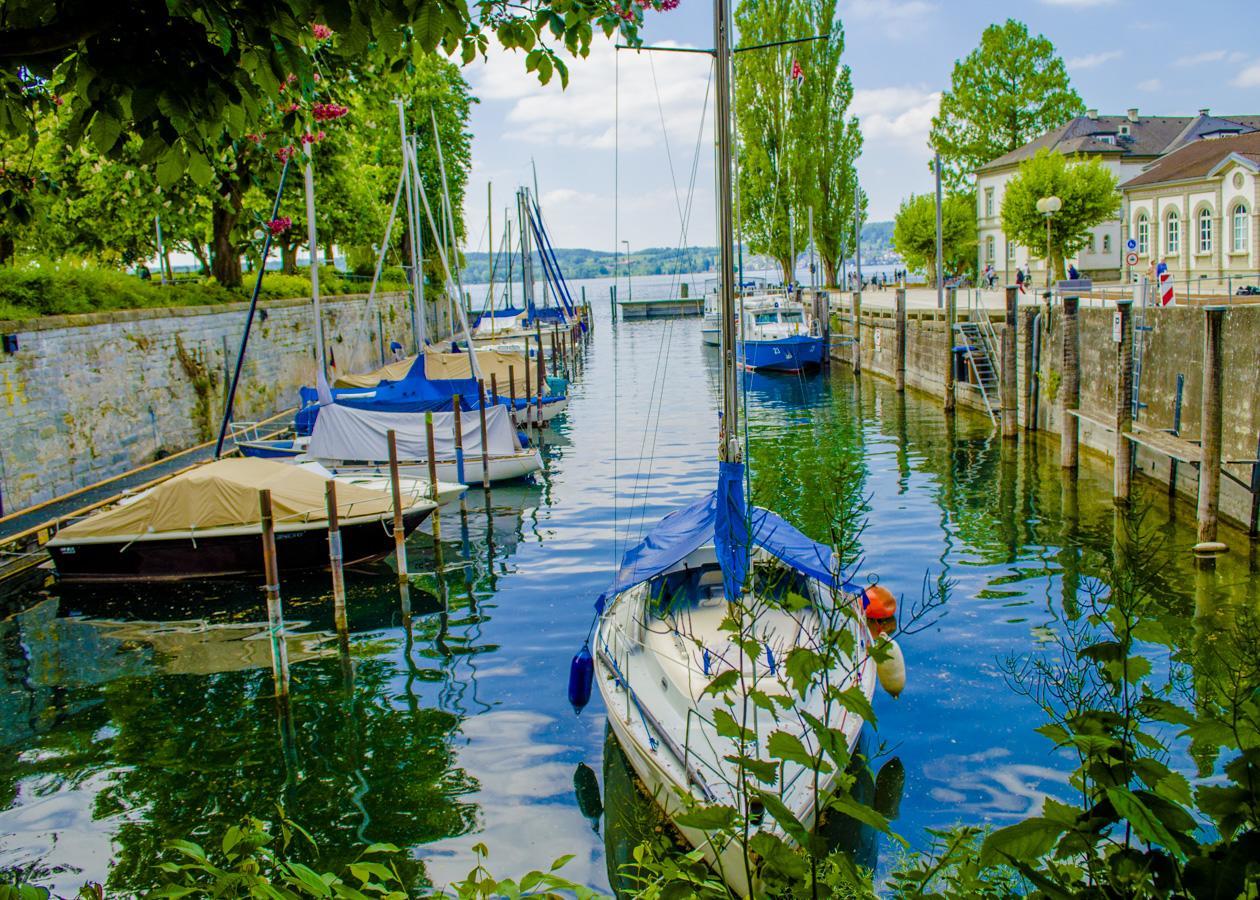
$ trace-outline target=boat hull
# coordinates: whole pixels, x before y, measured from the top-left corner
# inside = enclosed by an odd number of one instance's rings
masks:
[[[77,583],[135,582],[170,581],[240,575],[260,575],[264,572],[261,532],[243,533],[202,537],[147,538],[143,540],[50,544],[47,548],[61,581]],[[278,529],[275,535],[278,565],[281,573],[329,567],[329,550],[326,523],[311,523],[302,527]],[[344,565],[364,563],[384,558],[394,551],[394,538],[380,518],[343,525],[340,530]],[[431,504],[403,512],[404,528],[409,533],[433,512]]]
[[[825,350],[823,337],[794,336],[789,338],[761,341],[743,341],[739,343],[739,361],[747,369],[757,371],[800,372],[816,370],[821,367]]]
[[[491,482],[501,482],[521,479],[542,469],[541,457],[537,450],[525,450],[515,454],[500,456],[491,455],[489,459],[489,478]],[[389,475],[388,464],[348,460],[334,460],[318,459],[320,463],[338,475]],[[482,477],[482,458],[480,454],[469,454],[465,456],[463,472],[464,479],[463,484],[480,484]],[[403,460],[399,465],[400,476],[427,480],[429,474],[428,462],[423,460]],[[453,460],[438,460],[435,467],[438,482],[459,482],[457,463]]]

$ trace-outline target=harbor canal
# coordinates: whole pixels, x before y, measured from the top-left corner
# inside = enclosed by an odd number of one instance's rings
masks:
[[[128,588],[34,585],[0,598],[0,869],[20,869],[61,895],[98,880],[112,893],[141,893],[154,885],[166,840],[216,836],[246,814],[273,819],[278,804],[316,840],[313,864],[339,869],[366,843],[391,842],[408,851],[412,887],[443,886],[472,868],[474,843],[488,845],[492,871],[515,876],[573,852],[565,875],[599,888],[609,887],[608,859],[625,860],[649,814],[609,741],[598,697],[577,717],[564,696],[569,661],[590,629],[594,597],[607,585],[619,554],[663,514],[711,489],[716,426],[717,352],[701,346],[699,318],[610,323],[606,282],[587,282],[597,323],[567,417],[546,433],[546,474],[533,484],[469,491],[465,510],[442,510],[443,573],[416,577],[408,626],[388,562],[347,572],[351,666],[338,654],[327,575],[285,579],[282,587],[292,667],[291,716],[279,719],[273,702],[261,579]],[[1256,551],[1242,536],[1223,529],[1230,550],[1209,574],[1195,570],[1195,510],[1157,490],[1140,490],[1134,508],[1141,532],[1165,543],[1163,554],[1118,554],[1109,464],[1085,455],[1076,480],[1063,481],[1054,438],[1003,442],[986,417],[962,409],[948,419],[936,399],[839,366],[817,376],[747,376],[747,420],[754,497],[821,541],[838,520],[861,561],[858,580],[871,575],[911,602],[929,586],[948,594],[929,627],[902,639],[910,681],[899,701],[877,695],[878,726],[866,742],[877,768],[896,756],[905,772],[893,826],[915,846],[924,846],[927,829],[963,822],[1007,824],[1036,811],[1044,795],[1063,794],[1072,763],[1035,732],[1044,714],[1006,683],[1006,661],[1034,654],[1072,616],[1079,590],[1109,583],[1125,565],[1159,587],[1169,616],[1190,642],[1233,604],[1257,604]],[[867,833],[839,837],[868,865],[887,866],[896,851]],[[412,569],[435,568],[427,525],[407,547]],[[669,291],[668,278],[635,280],[636,295]]]

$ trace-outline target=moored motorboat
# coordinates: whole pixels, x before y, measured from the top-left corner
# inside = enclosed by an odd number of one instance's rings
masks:
[[[61,580],[75,582],[164,581],[231,575],[254,575],[264,572],[259,491],[270,490],[275,526],[277,560],[281,572],[328,566],[327,475],[268,459],[221,459],[177,475],[79,520],[60,525],[46,546]],[[337,495],[343,558],[346,565],[381,559],[394,550],[392,497],[386,481],[374,486],[338,482]],[[419,525],[438,505],[412,491],[403,498],[403,526],[409,532]]]
[[[799,305],[780,299],[745,307],[742,339],[737,342],[739,363],[747,369],[758,371],[804,372],[822,367],[825,341],[821,335],[812,335],[804,323],[804,311]]]

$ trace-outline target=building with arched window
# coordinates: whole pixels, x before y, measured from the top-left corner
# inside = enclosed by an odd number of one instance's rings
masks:
[[[1137,176],[1121,184],[1123,220],[1136,241],[1140,273],[1162,260],[1178,279],[1228,279],[1230,275],[1260,272],[1260,220],[1255,213],[1260,204],[1260,130],[1241,134],[1197,141],[1161,158]]]
[[[988,261],[988,237],[995,239],[994,258],[1004,260],[1003,268],[1009,279],[1016,266],[1029,266],[1036,280],[1044,279],[1044,260],[1033,255],[1026,247],[1014,247],[1002,229],[1001,210],[1007,184],[1018,173],[1019,165],[1043,148],[1069,156],[1099,157],[1123,184],[1187,147],[1260,132],[1260,115],[1215,117],[1205,108],[1194,116],[1142,116],[1135,107],[1123,115],[1105,116],[1092,109],[1020,147],[976,169],[977,257],[981,270]],[[1169,238],[1164,229],[1168,210],[1147,204],[1144,234],[1136,212],[1124,213],[1091,229],[1092,239],[1072,259],[1078,269],[1100,281],[1133,275],[1125,261],[1128,239],[1139,243],[1139,271],[1148,265],[1152,254],[1163,255]],[[1200,264],[1199,200],[1178,209],[1176,242],[1181,267]],[[1232,218],[1226,226],[1223,215],[1232,215],[1232,207],[1212,199],[1207,227],[1211,249],[1203,252],[1210,258],[1232,255]],[[1255,198],[1247,199],[1244,216],[1255,215]]]

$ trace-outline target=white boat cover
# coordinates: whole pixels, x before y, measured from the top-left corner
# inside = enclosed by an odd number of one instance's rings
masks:
[[[384,462],[389,460],[388,431],[395,430],[398,456],[403,460],[428,459],[425,421],[426,413],[375,411],[333,404],[321,407],[307,449],[307,456],[318,459]],[[513,454],[522,449],[507,406],[496,405],[486,409],[488,450],[492,456]],[[455,457],[454,412],[432,412],[436,457],[441,460]],[[462,413],[461,426],[464,453],[469,456],[480,455],[482,447],[480,415],[477,410]]]
[[[528,360],[523,352],[517,352],[479,348],[476,352],[480,376],[489,390],[493,375],[501,393],[506,394],[510,381],[509,366],[513,370],[519,393],[523,397],[526,366],[534,366],[530,371],[532,383],[537,367],[537,360]],[[455,380],[472,378],[470,366],[469,353],[441,353],[431,349],[425,352],[425,376],[430,380]],[[544,380],[543,395],[548,396],[550,391]]]
[[[135,538],[145,534],[191,531],[260,523],[259,490],[270,489],[275,522],[322,520],[326,518],[325,486],[329,477],[279,461],[247,457],[214,461],[172,477],[140,495],[58,530],[58,542],[93,537]],[[342,517],[384,514],[392,509],[390,494],[338,482],[337,495],[339,512]]]
[[[483,314],[473,333],[476,338],[488,337],[501,334],[508,331],[522,331],[525,326],[526,312],[523,311],[512,315],[503,315]]]

